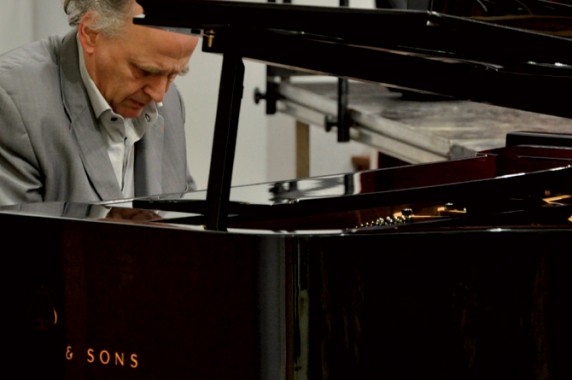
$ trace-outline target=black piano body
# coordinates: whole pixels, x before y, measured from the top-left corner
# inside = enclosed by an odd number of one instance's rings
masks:
[[[519,145],[469,159],[233,188],[228,231],[204,230],[204,192],[137,200],[131,208],[119,203],[97,205],[60,203],[27,204],[4,208],[0,215],[7,242],[19,248],[5,249],[3,283],[9,352],[3,356],[5,367],[30,376],[49,373],[56,378],[83,379],[227,378],[284,379],[392,378],[465,379],[531,379],[568,377],[572,277],[568,274],[572,263],[567,246],[571,238],[571,149]],[[267,203],[250,204],[252,196],[261,201],[260,194],[267,194]]]
[[[519,134],[507,137],[507,147],[479,153],[473,158],[229,188],[233,149],[226,144],[220,161],[212,163],[208,190],[94,204],[42,203],[3,207],[0,214],[5,237],[3,287],[7,331],[2,364],[22,377],[45,376],[67,379],[386,379],[557,379],[570,377],[571,261],[567,246],[572,238],[571,135]],[[359,40],[360,48],[330,41],[335,28],[304,33],[284,33],[281,14],[289,9],[297,15],[343,17],[339,9],[217,2],[141,1],[151,22],[178,28],[195,27],[204,31],[205,42],[221,33],[227,39],[228,8],[239,21],[238,29],[253,38],[261,32],[261,46],[225,51],[221,84],[221,95],[214,142],[234,142],[237,103],[233,96],[240,78],[240,58],[253,56],[273,62],[282,58],[266,51],[265,44],[275,41],[323,49],[330,55],[345,49],[383,61],[404,52],[371,48],[372,40]],[[477,72],[481,81],[467,77],[467,87],[417,77],[421,91],[442,91],[452,96],[475,95],[476,99],[569,117],[568,103],[555,92],[524,94],[501,86],[495,94],[487,95],[487,86],[499,79],[503,84],[516,83],[516,76],[532,90],[565,88],[571,81],[566,52],[556,66],[545,64],[560,47],[571,47],[566,38],[523,33],[472,23],[468,24],[508,42],[513,38],[545,43],[544,63],[530,71],[519,60],[511,61],[507,73],[498,65],[489,78],[490,66],[465,60],[402,58],[435,74],[452,64],[454,78]],[[298,59],[289,63],[335,74],[345,72],[374,80],[387,80],[374,70],[332,67]],[[375,16],[384,20],[412,21],[402,11],[345,11],[352,21]],[[443,25],[464,28],[462,19],[413,12],[414,25],[422,18],[443,19]],[[268,16],[256,28],[242,25],[242,13],[256,11]],[[397,72],[394,77],[397,86],[413,87],[412,79]],[[349,34],[333,37],[350,41],[362,35],[341,27]],[[522,55],[526,49],[516,48],[498,60]],[[162,7],[171,10],[163,21]],[[226,11],[212,17],[214,10]]]

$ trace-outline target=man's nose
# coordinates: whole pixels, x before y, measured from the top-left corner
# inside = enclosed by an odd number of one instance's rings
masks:
[[[144,88],[144,92],[156,102],[161,102],[169,86],[169,81],[168,76],[156,75],[149,77],[149,78]]]

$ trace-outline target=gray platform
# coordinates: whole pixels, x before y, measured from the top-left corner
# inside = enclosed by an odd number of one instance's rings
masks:
[[[424,163],[473,156],[476,152],[504,146],[507,133],[513,131],[539,131],[572,133],[572,120],[473,102],[433,98],[414,99],[408,98],[377,83],[350,81],[348,95],[351,118],[354,124],[351,130],[351,139],[363,143],[391,156],[410,163]],[[278,102],[278,110],[293,117],[298,121],[312,125],[325,127],[326,115],[335,116],[337,112],[337,84],[336,80],[307,79],[300,81],[284,81],[280,83],[279,92],[283,99]]]

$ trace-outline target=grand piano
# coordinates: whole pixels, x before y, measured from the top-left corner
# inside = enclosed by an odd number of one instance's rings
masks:
[[[507,14],[449,13],[444,9],[316,7],[287,4],[214,1],[140,0],[146,12],[140,24],[202,35],[204,51],[224,55],[208,189],[200,191],[97,203],[35,203],[3,207],[0,212],[4,241],[2,282],[4,335],[3,369],[19,378],[122,379],[570,379],[572,262],[567,246],[572,240],[572,134],[522,131],[506,135],[506,146],[483,151],[469,158],[251,185],[230,187],[244,72],[243,59],[255,59],[293,69],[386,84],[399,88],[568,118],[572,116],[566,91],[572,86],[571,6],[555,1],[504,2]],[[499,10],[501,1],[469,2]],[[352,55],[350,62],[331,58]]]

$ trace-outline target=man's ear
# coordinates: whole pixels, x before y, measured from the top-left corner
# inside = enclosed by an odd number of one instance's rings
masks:
[[[90,27],[94,23],[93,16],[88,12],[82,19],[78,27],[78,32],[79,40],[81,44],[84,51],[89,54],[92,53],[95,46],[100,33]]]

